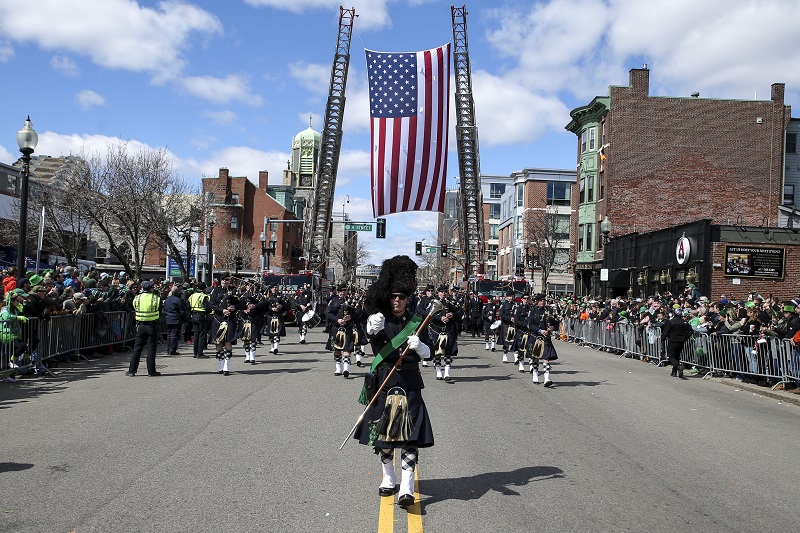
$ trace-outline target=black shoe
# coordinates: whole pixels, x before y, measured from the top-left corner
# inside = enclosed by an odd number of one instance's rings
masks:
[[[147,375],[150,377],[155,377],[160,376],[163,374],[160,372],[155,372]]]
[[[223,371],[221,370],[219,370],[215,373],[219,374],[223,374]]]
[[[680,368],[678,371],[678,378],[684,378],[684,373],[683,368]]]
[[[350,373],[348,373],[350,372],[346,370],[344,371],[343,371],[342,375],[346,378],[348,378]]]
[[[180,354],[176,351],[172,351],[174,352],[169,352],[166,354],[172,356],[174,355],[178,355]]]
[[[403,507],[408,507],[414,504],[414,496],[410,494],[402,494],[398,499],[398,506]]]
[[[252,365],[253,365],[257,364],[255,360],[251,360],[250,363]]]
[[[394,487],[390,488],[386,488],[381,487],[380,486],[378,491],[380,496],[384,497],[385,496],[391,496],[395,493],[395,489]]]
[[[209,356],[204,354],[200,354],[195,357],[199,358],[209,358]]]
[[[496,350],[493,346],[491,349],[491,352],[495,352]]]
[[[362,361],[357,361],[356,364],[359,367],[363,366],[362,365]]]
[[[228,371],[223,371],[223,375],[225,376],[229,376],[230,374],[230,372]]]
[[[670,375],[672,377],[677,377],[677,370],[675,369],[673,369]]]
[[[126,373],[125,371],[125,376],[130,377],[135,377],[136,374],[132,372],[128,371]]]
[[[548,388],[553,386],[553,382],[550,380],[546,380],[543,384],[544,387],[548,387]]]

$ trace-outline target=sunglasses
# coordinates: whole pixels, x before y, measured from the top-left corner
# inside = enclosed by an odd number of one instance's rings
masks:
[[[409,296],[405,294],[401,293],[392,293],[391,295],[391,299],[394,299],[405,300],[409,298]]]

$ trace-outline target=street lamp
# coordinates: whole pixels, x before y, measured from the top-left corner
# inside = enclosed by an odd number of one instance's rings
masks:
[[[32,125],[29,115],[22,129],[17,132],[17,140],[19,149],[22,154],[23,170],[21,177],[20,198],[20,222],[19,237],[17,251],[17,268],[18,276],[23,276],[27,270],[26,265],[26,258],[25,251],[26,247],[28,184],[30,172],[30,165],[31,157],[38,143],[38,135],[32,127]]]
[[[276,232],[272,232],[270,239],[270,246],[266,250],[266,269],[269,270],[270,268],[270,256],[276,254],[277,236]]]
[[[607,214],[603,220],[600,224],[600,228],[602,235],[602,247],[606,246],[610,239],[609,237],[612,227],[611,221],[609,220]]]
[[[207,252],[207,262],[206,260],[208,276],[207,283],[209,287],[213,286],[213,231],[216,221],[216,216],[214,210],[212,210],[207,216],[207,222],[209,230]]]

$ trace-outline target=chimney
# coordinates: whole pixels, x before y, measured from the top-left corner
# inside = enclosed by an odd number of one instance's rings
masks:
[[[267,192],[268,182],[268,171],[259,171],[259,189],[266,193]]]
[[[630,85],[634,92],[642,94],[646,96],[649,94],[649,70],[646,63],[641,69],[631,69],[629,74],[630,78]]]

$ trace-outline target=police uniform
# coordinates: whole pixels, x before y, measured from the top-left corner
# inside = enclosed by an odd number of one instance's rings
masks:
[[[145,281],[141,286],[143,292],[135,296],[133,300],[133,306],[135,314],[136,326],[135,342],[126,376],[133,376],[137,373],[142,352],[145,346],[147,347],[146,363],[149,376],[161,376],[160,372],[156,371],[155,361],[158,337],[158,325],[160,316],[161,298],[153,292],[154,281]]]
[[[188,299],[188,303],[191,315],[193,336],[193,358],[208,358],[204,353],[207,340],[207,318],[211,312],[210,299],[210,295],[205,292],[206,284],[202,282],[197,285],[196,291],[191,294]]]

